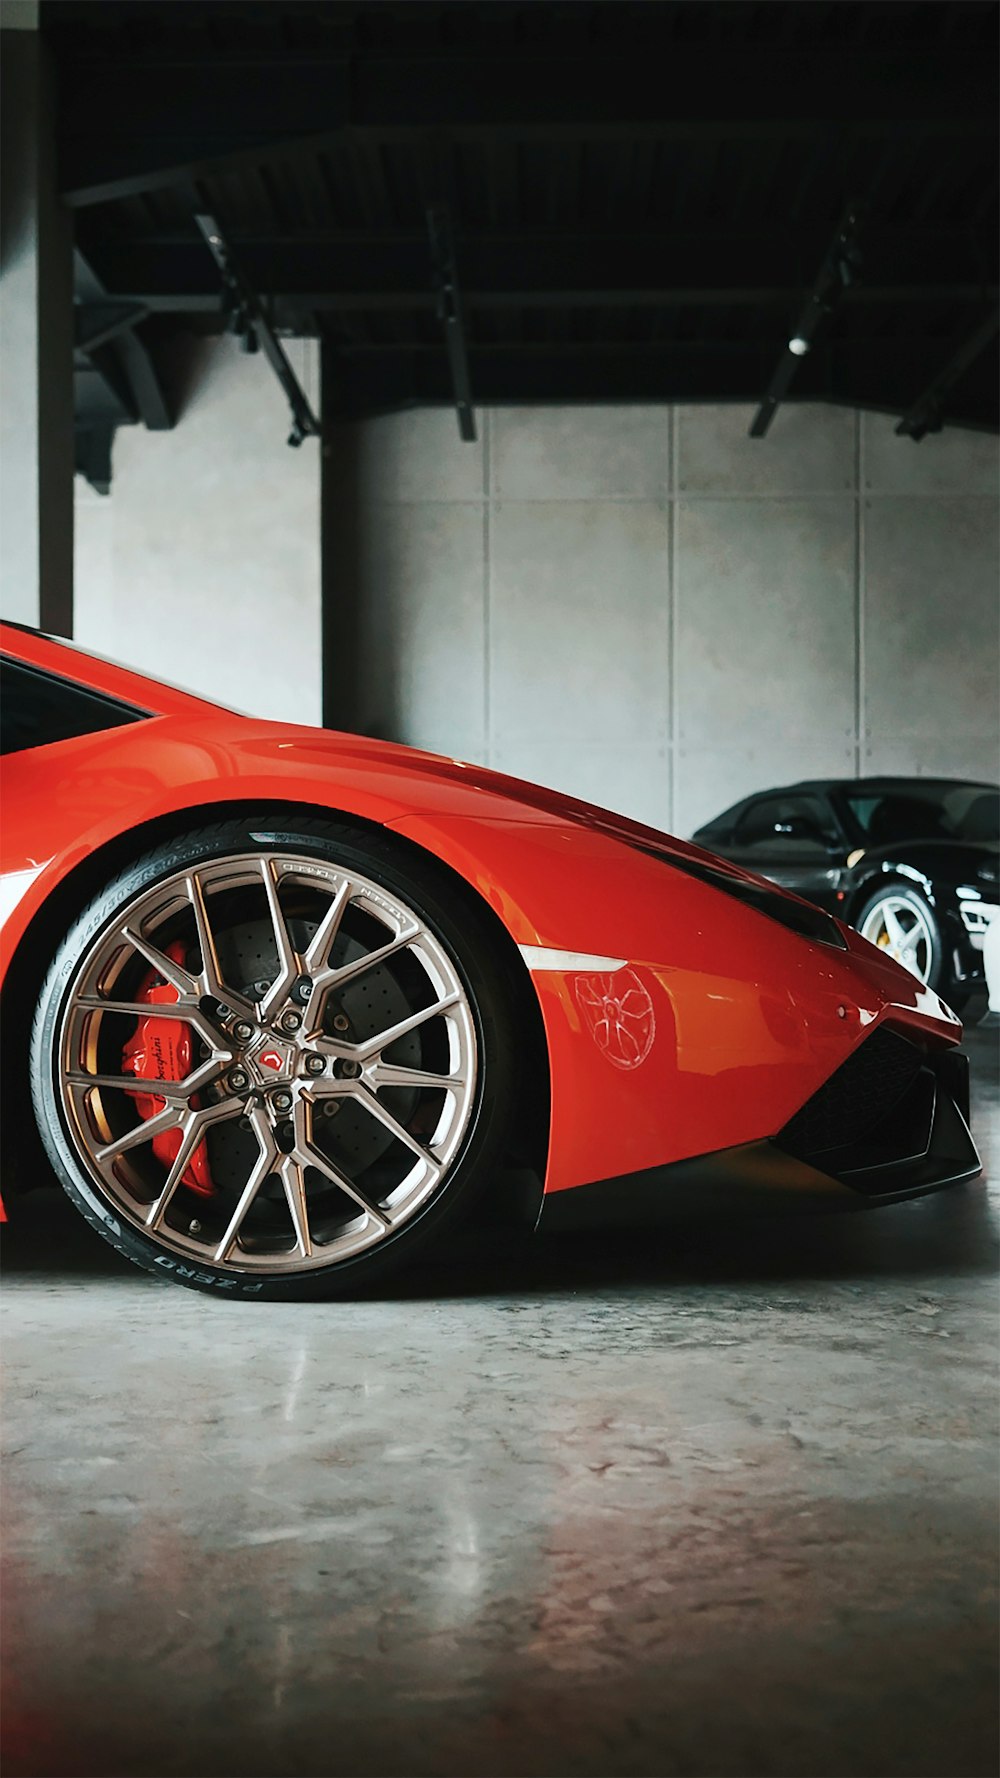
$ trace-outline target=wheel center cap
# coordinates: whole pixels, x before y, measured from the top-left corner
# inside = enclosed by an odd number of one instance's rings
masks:
[[[268,1086],[292,1078],[295,1052],[292,1046],[266,1033],[246,1053],[245,1060],[259,1083]]]

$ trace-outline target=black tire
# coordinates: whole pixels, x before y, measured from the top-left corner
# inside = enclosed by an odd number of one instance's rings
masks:
[[[868,897],[853,917],[852,924],[860,933],[875,910],[889,898],[908,904],[923,920],[929,937],[931,954],[929,968],[924,979],[929,987],[940,992],[944,974],[945,949],[939,920],[935,911],[923,895],[900,880],[894,879],[883,883]]]
[[[510,1126],[516,1075],[515,985],[488,916],[437,861],[380,832],[292,811],[249,816],[189,831],[135,860],[103,888],[77,916],[58,949],[41,990],[32,1030],[29,1072],[35,1116],[45,1150],[70,1200],[98,1233],[128,1259],[163,1278],[218,1295],[276,1299],[353,1294],[407,1266],[465,1218],[487,1188],[499,1165]],[[385,1234],[369,1251],[297,1272],[285,1264],[276,1276],[247,1275],[236,1266],[186,1262],[166,1244],[128,1220],[95,1167],[88,1168],[71,1136],[60,1090],[58,1049],[63,1015],[81,965],[127,903],[180,868],[284,846],[286,851],[358,873],[410,907],[444,949],[464,987],[475,1025],[477,1073],[475,1095],[459,1149],[429,1199],[398,1229]]]

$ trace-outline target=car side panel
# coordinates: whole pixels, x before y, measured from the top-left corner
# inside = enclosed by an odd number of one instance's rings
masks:
[[[549,1045],[552,1094],[547,1190],[556,1191],[773,1135],[880,1018],[911,1023],[939,1041],[955,1041],[960,1029],[936,998],[858,939],[848,953],[804,940],[722,892],[598,829],[559,819],[542,805],[526,810],[460,780],[387,759],[374,750],[340,750],[332,767],[330,738],[317,731],[283,731],[216,713],[195,723],[171,717],[14,755],[5,763],[4,886],[14,904],[3,934],[4,963],[49,894],[92,851],[144,822],[209,805],[308,804],[387,825],[439,857],[481,893],[529,958]]]
[[[533,973],[550,1050],[551,1132],[547,1192],[773,1136],[878,1022],[887,1020],[937,1042],[957,1042],[962,1028],[940,999],[851,933],[846,952],[809,942],[723,893],[596,832],[504,824],[500,829],[412,815],[393,825],[453,864],[507,920],[515,885],[518,917],[536,932],[535,945],[622,962],[620,970],[534,966]]]

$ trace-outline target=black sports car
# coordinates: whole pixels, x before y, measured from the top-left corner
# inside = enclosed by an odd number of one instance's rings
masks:
[[[1000,789],[992,784],[940,779],[884,778],[809,781],[749,796],[697,831],[694,841],[804,896],[842,918],[937,991],[960,1013],[984,992],[983,939],[991,920],[1000,917]]]

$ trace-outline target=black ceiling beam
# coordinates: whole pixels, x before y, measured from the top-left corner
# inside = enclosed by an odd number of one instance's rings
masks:
[[[216,265],[224,287],[234,329],[260,349],[281,385],[291,408],[292,424],[288,439],[289,445],[298,446],[306,436],[319,436],[321,427],[256,292],[215,217],[207,213],[199,213],[194,220]]]
[[[74,292],[76,304],[77,419],[93,406],[94,375],[106,383],[113,400],[130,420],[141,420],[149,430],[167,430],[173,428],[174,416],[152,354],[138,330],[150,312],[147,305],[110,296],[85,251],[77,244],[74,253]],[[93,375],[82,375],[90,365]]]
[[[468,290],[464,293],[465,309],[485,311],[567,309],[657,309],[677,307],[786,307],[798,293],[787,287],[670,287],[660,288],[513,290],[508,291]],[[437,308],[434,294],[426,291],[283,289],[265,292],[276,327],[307,335],[316,330],[305,324],[310,316],[326,313],[385,315],[431,313]],[[985,284],[877,287],[851,292],[843,299],[850,307],[900,307],[908,309],[925,305],[966,304],[996,295],[998,287],[993,281]],[[158,294],[147,290],[139,296],[150,314],[169,316],[212,316],[222,313],[225,301],[218,291],[205,290],[189,294]]]
[[[149,311],[144,304],[111,300],[74,303],[74,340],[76,352],[87,354],[134,327],[148,315]]]
[[[861,207],[856,201],[846,207],[806,303],[800,312],[749,429],[749,437],[760,438],[766,435],[774,415],[800,369],[804,358],[811,352],[817,333],[849,288],[855,285],[860,262],[857,238]]]
[[[470,373],[480,404],[499,402],[754,401],[770,359],[770,348],[758,343],[729,341],[617,345],[606,343],[469,346]],[[829,400],[899,412],[899,392],[910,386],[926,362],[926,342],[888,339],[862,342],[826,341],[810,356],[796,385],[795,400]],[[422,402],[452,406],[451,379],[439,348],[381,347],[337,347],[337,372],[344,417],[353,418]],[[876,396],[867,395],[873,363],[881,368]],[[972,417],[987,425],[989,413],[972,404]]]
[[[460,433],[463,442],[475,442],[477,437],[461,291],[458,279],[450,212],[447,204],[439,203],[428,208],[427,221],[437,319],[442,327]]]
[[[814,231],[741,233],[660,231],[628,235],[457,235],[466,304],[491,307],[560,306],[794,301],[797,293],[808,289],[829,238]],[[252,286],[272,298],[327,308],[386,310],[427,307],[435,300],[427,276],[427,234],[406,233],[300,239],[285,235],[278,242],[232,235],[231,243]],[[866,249],[866,281],[849,292],[852,302],[969,301],[997,278],[993,241],[965,230],[909,231],[876,229]],[[152,244],[102,232],[91,225],[80,233],[107,286],[120,299],[140,302],[157,311],[213,309],[219,296],[197,237]]]
[[[544,140],[598,139],[603,132],[646,133],[662,140],[753,135],[814,140],[832,128],[884,137],[902,131],[967,135],[995,130],[996,82],[990,58],[952,49],[767,50],[741,45],[738,55],[721,56],[716,49],[677,49],[662,55],[512,55],[382,57],[357,53],[349,60],[306,62],[284,79],[269,60],[227,62],[224,56],[174,69],[169,61],[132,63],[127,54],[78,64],[68,54],[61,62],[60,190],[73,205],[98,203],[290,152],[339,148],[360,131],[383,140],[434,130],[479,139],[524,139],[534,128]]]
[[[995,309],[965,334],[943,367],[904,414],[895,429],[897,435],[907,436],[918,442],[929,432],[940,430],[943,423],[945,402],[952,390],[997,336],[1000,325],[1000,309]]]
[[[103,495],[110,494],[112,481],[112,449],[117,424],[94,421],[76,425],[74,431],[74,472],[81,474],[95,491]]]

